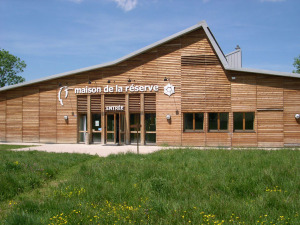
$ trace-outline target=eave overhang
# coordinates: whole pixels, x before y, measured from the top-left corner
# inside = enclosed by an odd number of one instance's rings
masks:
[[[125,56],[113,61],[101,64],[96,65],[58,74],[52,75],[47,77],[25,82],[0,88],[0,92],[16,88],[34,84],[64,77],[94,70],[115,65],[134,57],[154,48],[179,37],[183,35],[198,29],[203,28],[209,40],[221,63],[224,69],[229,71],[254,73],[270,75],[300,78],[300,75],[293,73],[280,72],[264,70],[244,68],[233,68],[229,66],[225,56],[210,30],[206,22],[207,21],[201,21],[195,25],[188,28],[163,39],[147,46]]]

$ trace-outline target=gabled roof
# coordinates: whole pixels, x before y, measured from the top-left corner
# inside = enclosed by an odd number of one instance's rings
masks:
[[[147,46],[136,51],[111,62],[96,65],[67,72],[53,75],[47,77],[25,82],[0,88],[0,92],[3,91],[15,88],[37,83],[51,80],[80,73],[115,65],[135,56],[136,56],[149,50],[165,43],[197,29],[202,28],[205,32],[218,57],[222,64],[225,69],[231,71],[243,72],[247,72],[271,75],[280,76],[284,76],[291,77],[300,78],[300,75],[294,73],[280,72],[265,70],[254,69],[244,68],[234,68],[230,67],[227,61],[225,56],[205,21],[203,20],[195,25],[188,28],[163,39]]]

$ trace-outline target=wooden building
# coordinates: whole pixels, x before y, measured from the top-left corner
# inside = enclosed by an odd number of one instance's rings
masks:
[[[300,78],[298,74],[241,68],[241,50],[239,49],[225,56],[204,20],[203,21],[198,24],[115,61],[56,75],[33,81],[0,88],[0,141],[5,142],[77,143],[84,142],[108,144],[130,144],[138,141],[142,144],[167,144],[173,146],[200,146],[279,147],[300,145]]]

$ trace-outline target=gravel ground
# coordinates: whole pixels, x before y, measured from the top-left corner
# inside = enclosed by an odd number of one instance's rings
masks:
[[[112,145],[90,144],[92,145],[78,144],[58,144],[24,143],[2,143],[0,144],[21,145],[32,145],[34,146],[24,148],[16,149],[16,151],[25,151],[34,150],[50,152],[65,153],[81,153],[94,155],[98,155],[104,157],[105,157],[111,154],[116,154],[130,152],[136,153],[137,151],[137,146],[135,145],[126,145],[118,146]],[[146,154],[154,152],[162,149],[162,147],[158,146],[139,146],[139,153],[142,154]]]
[[[0,144],[19,145],[33,145],[30,147],[16,149],[16,151],[26,151],[33,150],[50,152],[65,153],[80,153],[84,154],[97,155],[103,157],[105,157],[111,154],[127,153],[128,152],[137,153],[137,145],[124,145],[120,146],[112,145],[90,144],[92,145],[78,144],[54,144],[32,143],[0,143]],[[173,149],[177,147],[149,146],[139,146],[139,154],[148,154],[156,151],[169,149],[169,147]],[[206,147],[192,147],[192,149],[203,150],[215,149],[238,150],[254,150],[252,149],[261,150],[280,150],[283,148],[228,148]],[[300,150],[300,148],[296,147],[292,148],[290,146],[289,150]]]

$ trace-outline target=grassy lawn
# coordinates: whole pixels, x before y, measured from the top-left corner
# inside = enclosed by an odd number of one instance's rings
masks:
[[[213,150],[203,151],[187,149],[167,150],[147,155],[123,154],[110,156],[106,158],[85,155],[71,154],[61,154],[37,152],[20,152],[0,151],[0,157],[0,198],[0,224],[134,224],[300,224],[300,219],[298,215],[300,208],[300,152],[291,150],[269,151],[246,150],[242,151],[234,150]],[[21,188],[13,188],[17,183]],[[1,185],[11,185],[3,189]]]
[[[32,146],[24,145],[12,145],[4,144],[0,144],[0,151],[3,150],[9,150],[23,148],[30,147]]]

